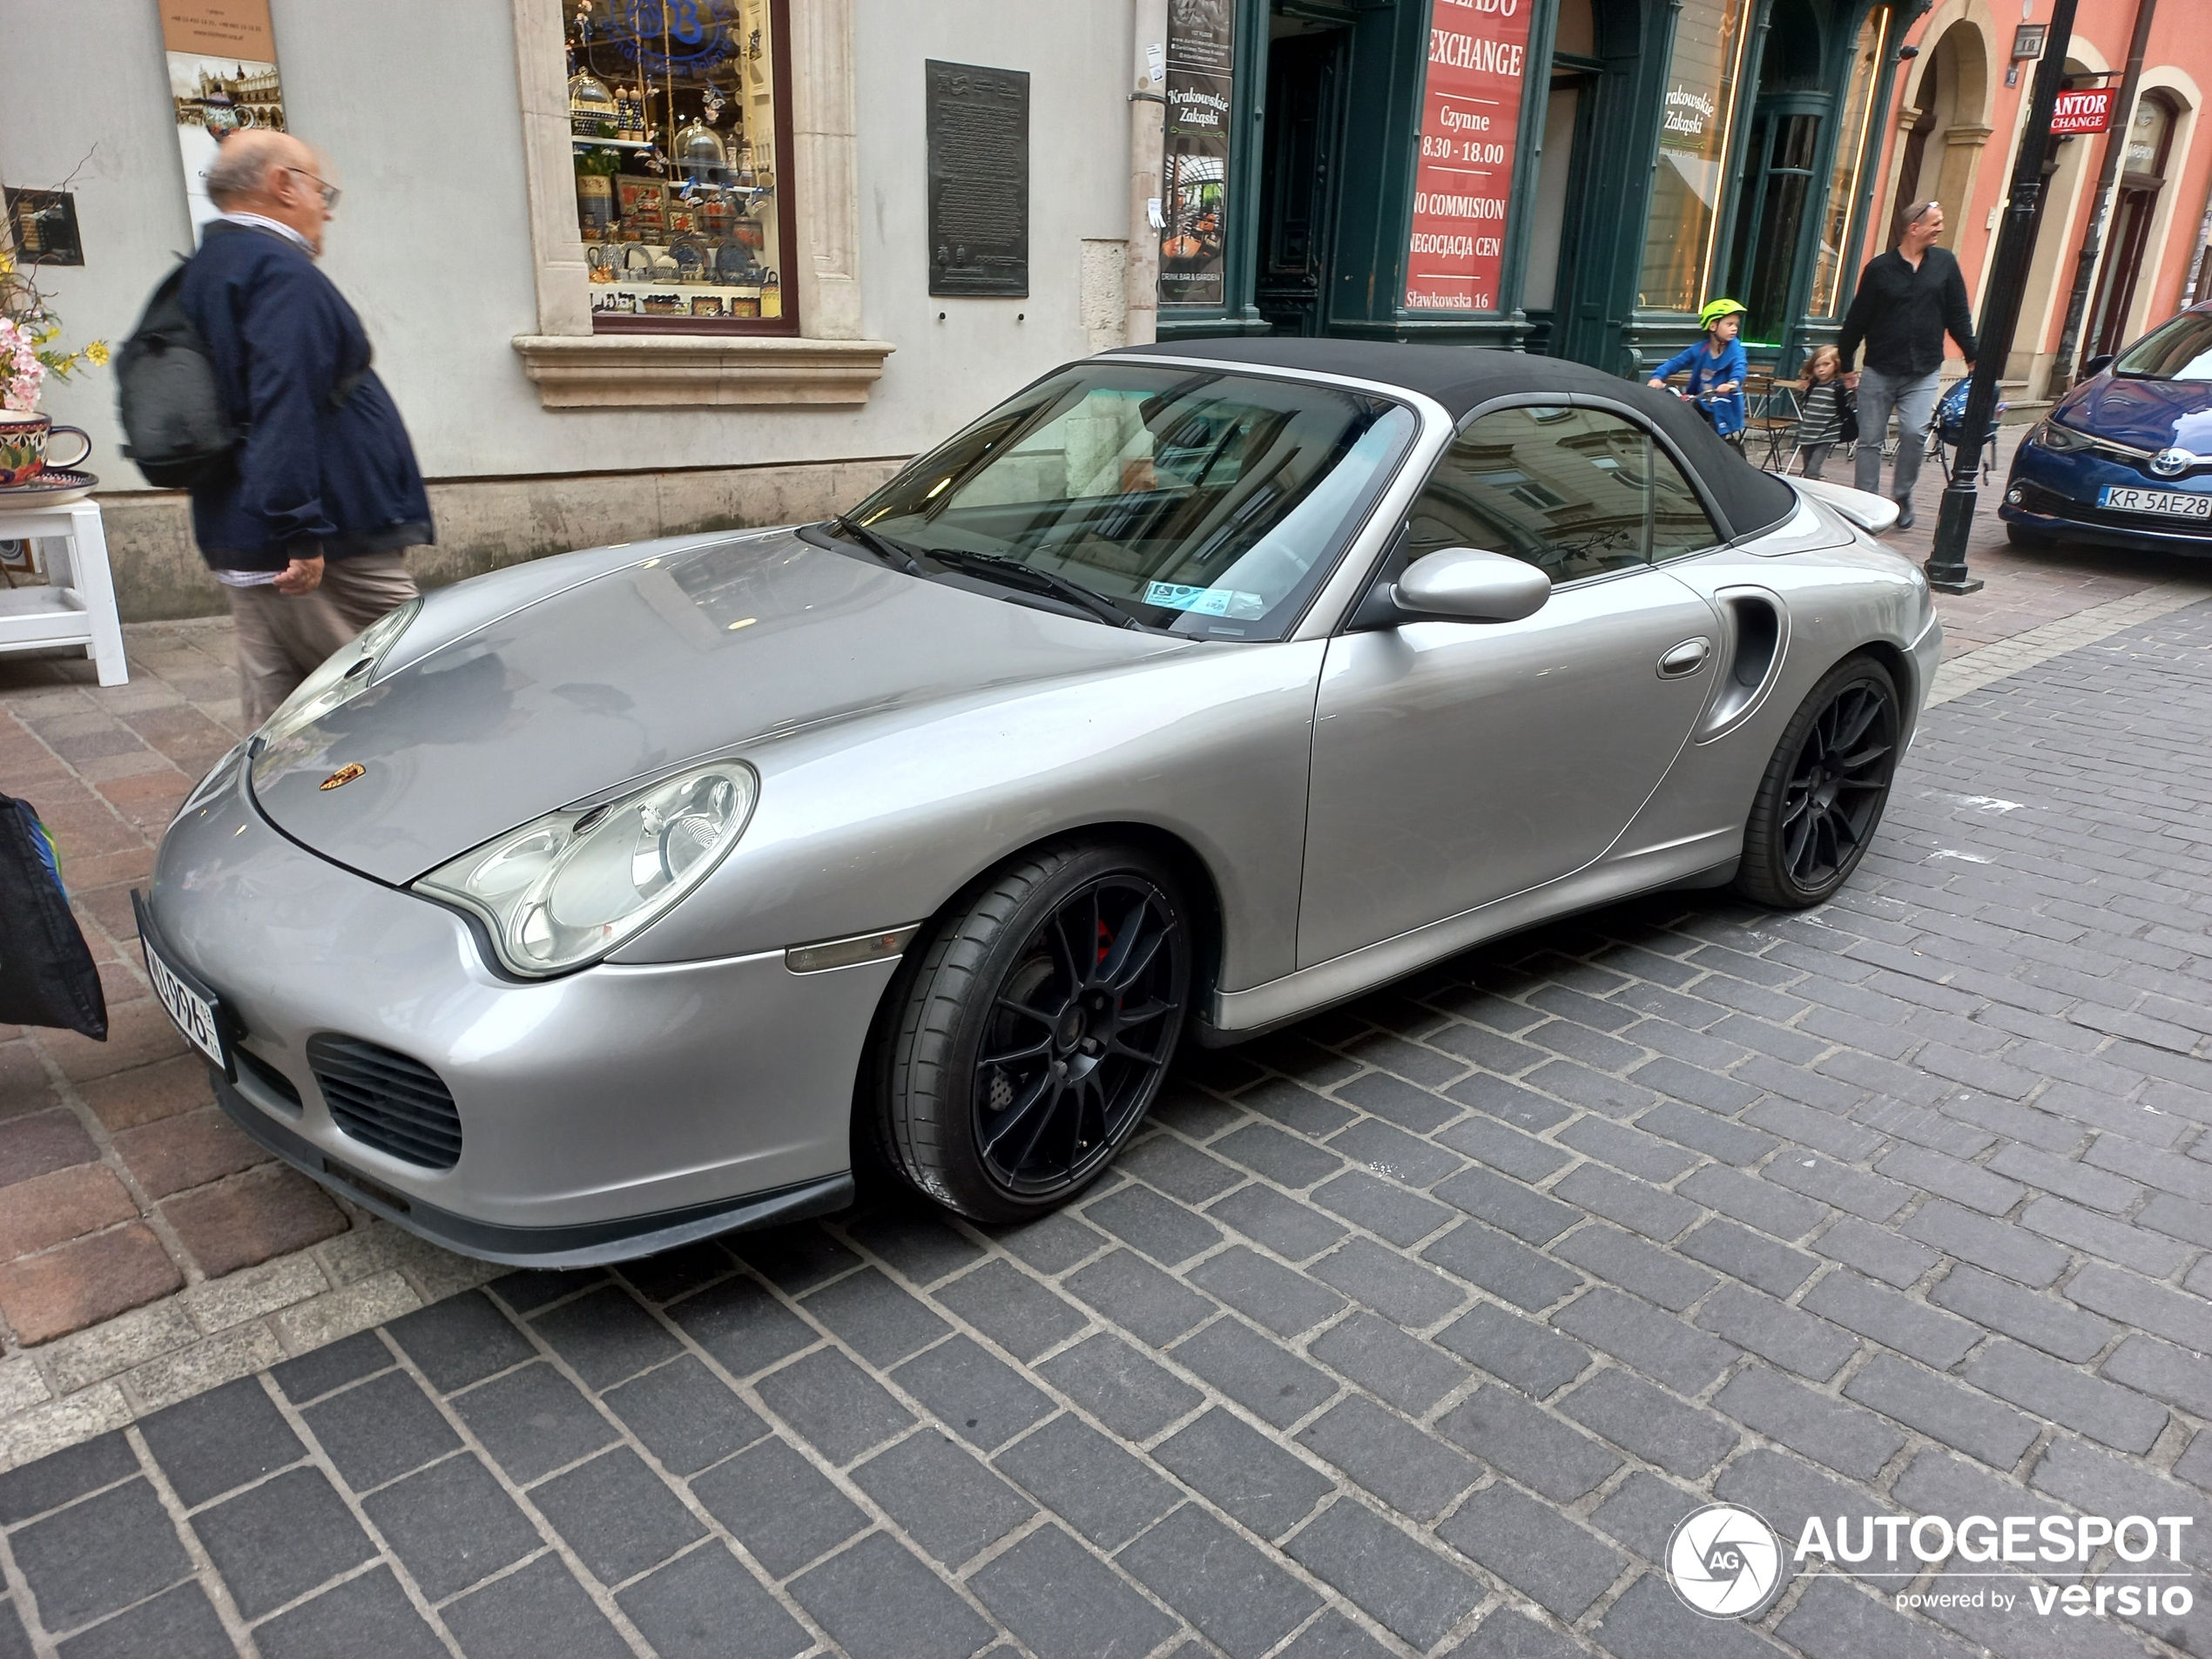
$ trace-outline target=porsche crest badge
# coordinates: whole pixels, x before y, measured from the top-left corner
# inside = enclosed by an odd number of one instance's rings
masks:
[[[342,786],[365,775],[366,767],[358,763],[349,763],[326,778],[319,786],[320,791],[327,792]]]

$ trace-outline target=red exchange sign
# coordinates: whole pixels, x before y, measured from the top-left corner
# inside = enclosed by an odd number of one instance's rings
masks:
[[[2113,94],[2109,87],[2059,92],[2055,99],[2050,131],[2054,135],[2103,133],[2108,130]]]
[[[1522,79],[1533,0],[1433,0],[1405,300],[1407,309],[1475,312],[1497,310],[1507,210],[1522,100]]]

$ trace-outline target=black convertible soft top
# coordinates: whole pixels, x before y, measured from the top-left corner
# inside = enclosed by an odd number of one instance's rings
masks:
[[[1363,379],[1425,395],[1440,403],[1456,419],[1494,397],[1524,393],[1588,394],[1615,399],[1637,410],[1664,433],[1695,467],[1726,522],[1723,528],[1736,538],[1758,534],[1789,516],[1797,504],[1795,492],[1781,478],[1751,466],[1682,399],[1569,361],[1488,348],[1324,338],[1207,338],[1126,347],[1109,353],[1208,360]]]

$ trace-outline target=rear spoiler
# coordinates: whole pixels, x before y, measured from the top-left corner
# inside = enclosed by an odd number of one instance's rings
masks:
[[[1892,499],[1827,481],[1791,477],[1786,481],[1803,495],[1824,503],[1871,535],[1879,535],[1894,525],[1900,514],[1900,505]]]

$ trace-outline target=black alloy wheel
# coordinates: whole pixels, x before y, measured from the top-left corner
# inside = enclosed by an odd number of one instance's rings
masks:
[[[1041,1214],[1063,1203],[1096,1177],[1137,1126],[1158,1091],[1182,1034],[1190,979],[1190,929],[1173,872],[1144,849],[1068,846],[1025,857],[993,875],[941,927],[893,992],[897,1022],[880,1034],[879,1144],[894,1168],[925,1193],[976,1220],[1008,1221]]]
[[[1746,828],[1744,848],[1736,883],[1738,891],[1757,901],[1782,908],[1806,908],[1832,896],[1862,859],[1879,823],[1899,757],[1900,710],[1895,685],[1885,670],[1870,658],[1854,657],[1829,672],[1793,716],[1766,770]]]

